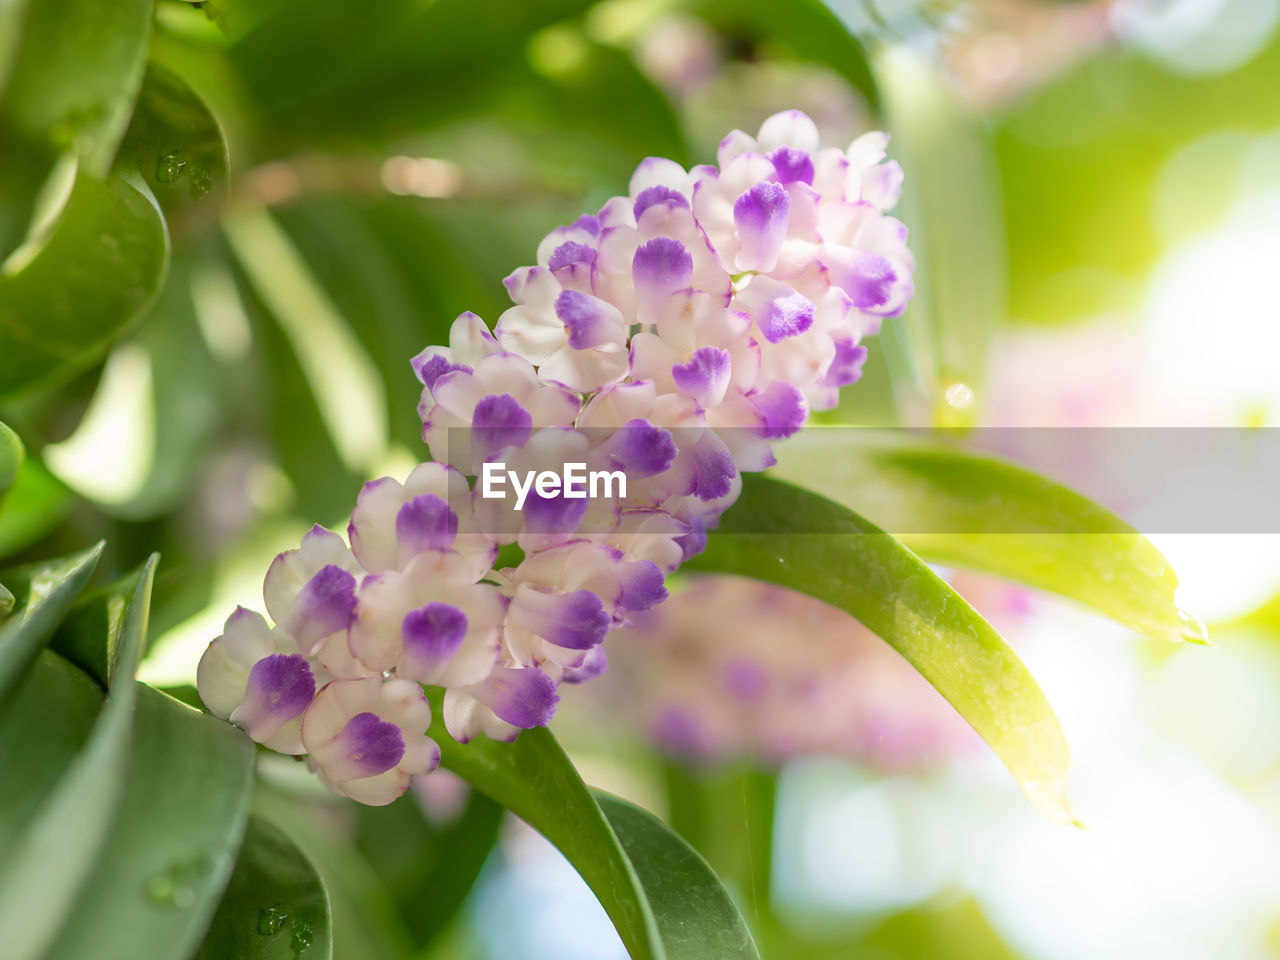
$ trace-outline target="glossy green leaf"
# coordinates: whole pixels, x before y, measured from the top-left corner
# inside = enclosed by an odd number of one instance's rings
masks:
[[[332,919],[334,960],[413,960],[418,952],[377,869],[362,855],[348,836],[334,828],[336,802],[332,796],[303,798],[278,787],[264,776],[253,802],[253,814],[266,819],[285,834],[318,870],[328,892]]]
[[[707,549],[685,569],[739,574],[790,588],[845,610],[894,647],[957,709],[1005,763],[1031,802],[1051,820],[1070,820],[1065,793],[1069,755],[1064,735],[1043,693],[1017,655],[979,614],[902,543],[856,513],[818,495],[763,476],[745,475],[741,497],[709,537]]]
[[[526,821],[559,848],[592,889],[616,927],[633,960],[665,960],[667,954],[656,919],[646,897],[638,874],[608,821],[578,773],[548,729],[540,728],[524,731],[512,745],[481,738],[460,745],[444,731],[438,699],[432,704],[435,717],[431,733],[441,748],[443,765]]]
[[[656,919],[667,955],[672,960],[717,960],[721,958],[760,958],[751,934],[734,903],[704,858],[655,816],[628,802],[598,790],[592,792],[637,872]]]
[[[461,745],[446,734],[437,708],[432,732],[442,749],[444,765],[533,826],[558,847],[591,888],[614,923],[633,960],[717,960],[721,958],[758,957],[745,925],[708,866],[669,830],[642,812],[599,805],[549,730],[540,728],[524,731],[512,745],[481,738]],[[676,904],[664,884],[689,883],[688,893],[696,901]],[[621,820],[621,833],[611,821],[615,815]],[[651,855],[662,862],[640,862]]]
[[[182,79],[162,66],[151,63],[148,67],[121,153],[130,158],[149,185],[162,206],[166,208],[201,198],[226,182],[229,165],[228,149],[218,122],[206,105]]]
[[[0,423],[0,508],[4,503],[4,498],[14,483],[23,463],[25,455],[23,446],[17,435],[5,423]]]
[[[196,949],[232,872],[248,814],[254,759],[254,747],[241,730],[131,680],[137,689],[137,709],[127,781],[118,814],[92,872],[45,960],[71,960],[88,956],[103,960],[185,960]]]
[[[0,705],[4,704],[74,601],[84,588],[96,565],[103,548],[99,545],[69,557],[17,569],[4,576],[5,586],[14,592],[19,608],[0,628]]]
[[[15,254],[0,274],[0,338],[7,344],[0,354],[0,395],[15,392],[61,371],[72,371],[95,359],[149,303],[163,279],[168,253],[168,236],[159,210],[140,179],[115,176],[100,182],[80,172],[62,211],[42,245],[28,253],[27,247]]]
[[[36,459],[28,457],[24,462],[6,499],[0,506],[0,557],[8,556],[34,543],[56,526],[65,516],[74,498],[70,491]]]
[[[80,888],[92,872],[112,825],[126,781],[138,685],[131,679],[145,641],[151,589],[156,561],[155,556],[137,573],[122,581],[120,588],[131,586],[129,601],[122,607],[103,594],[96,599],[114,611],[102,642],[115,651],[114,681],[87,741],[40,808],[39,814],[24,832],[11,856],[0,863],[0,929],[6,930],[6,960],[33,960],[43,956],[67,921]]]
[[[1180,611],[1175,604],[1176,574],[1154,546],[1115,515],[1068,488],[1014,465],[947,446],[880,431],[834,428],[809,432],[780,447],[776,476],[799,483],[862,513],[927,560],[984,571],[1052,592],[1086,605],[1139,632],[1156,639],[1205,641],[1204,629]]]
[[[250,816],[236,866],[195,960],[326,960],[332,955],[331,924],[328,896],[314,866],[280,830],[260,818]]]
[[[59,0],[28,3],[14,66],[0,109],[6,123],[27,142],[51,152],[73,150],[84,159],[87,171],[97,178],[106,175],[129,120],[135,96],[142,80],[152,14],[152,0]]]
[[[41,804],[88,739],[104,699],[102,689],[82,671],[48,649],[43,651],[0,716],[0,763],[10,774],[0,779],[0,862],[6,861]]]

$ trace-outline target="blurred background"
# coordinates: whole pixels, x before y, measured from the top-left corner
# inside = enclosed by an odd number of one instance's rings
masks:
[[[344,0],[161,0],[156,7],[150,69],[176,73],[203,98],[229,141],[230,158],[169,155],[145,177],[166,187],[173,251],[167,281],[150,311],[91,369],[0,405],[31,453],[0,531],[0,553],[14,562],[68,552],[105,537],[107,570],[125,571],[160,549],[151,647],[140,678],[173,689],[190,683],[199,654],[237,602],[260,608],[261,571],[311,524],[342,525],[363,480],[403,473],[422,456],[411,358],[468,308],[492,323],[506,302],[500,279],[531,259],[543,234],[620,192],[643,156],[711,163],[721,136],[791,106],[813,115],[830,146],[884,128],[908,178],[902,209],[921,268],[911,310],[873,341],[866,375],[827,422],[922,426],[1278,426],[1280,418],[1280,309],[1273,287],[1280,249],[1280,0],[830,0],[393,0],[355,5]],[[706,855],[737,896],[768,957],[874,959],[1280,958],[1280,544],[1271,536],[1153,536],[1181,574],[1180,605],[1211,624],[1215,647],[1160,645],[1032,592],[949,570],[955,586],[1013,641],[1059,712],[1075,757],[1072,797],[1082,830],[1040,821],[1003,769],[932,690],[879,641],[821,604],[731,580],[686,580],[657,622],[613,641],[611,680],[566,702],[553,727],[589,781],[658,811]],[[257,804],[314,857],[330,885],[339,957],[523,960],[623,957],[622,947],[591,894],[551,846],[443,773],[424,779],[412,796],[385,809],[357,808],[322,797],[291,763],[268,759]],[[757,690],[759,670],[823,689],[820,711]],[[15,246],[9,211],[0,210],[4,256]]]

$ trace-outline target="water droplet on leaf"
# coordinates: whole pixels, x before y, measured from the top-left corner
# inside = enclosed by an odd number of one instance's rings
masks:
[[[180,152],[174,151],[160,156],[157,161],[156,174],[156,180],[162,183],[171,183],[177,180],[182,174],[187,162]]]
[[[272,936],[280,932],[288,921],[288,915],[282,908],[280,904],[271,904],[261,908],[259,913],[257,927],[258,933],[265,936]]]

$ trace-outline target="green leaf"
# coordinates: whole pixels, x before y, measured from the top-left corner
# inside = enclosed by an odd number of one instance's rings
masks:
[[[848,612],[891,645],[945,697],[994,750],[1014,776],[1029,800],[1049,819],[1069,821],[1065,792],[1069,755],[1062,729],[1034,678],[1001,637],[973,608],[900,542],[854,512],[810,492],[762,476],[746,474],[740,498],[708,539],[707,550],[685,568],[745,575],[799,591]]]
[[[82,671],[52,652],[44,649],[0,718],[0,758],[9,774],[0,779],[0,863],[5,861],[50,791],[88,739],[104,699],[102,689]]]
[[[145,640],[151,588],[156,560],[155,556],[138,572],[119,585],[132,585],[130,601],[123,609],[116,607],[109,634],[101,640],[116,651],[116,678],[83,750],[77,755],[22,836],[16,850],[0,864],[0,929],[6,930],[6,960],[33,960],[42,956],[67,921],[79,889],[91,873],[111,827],[126,781],[138,685],[131,679]],[[104,595],[97,602],[109,602]]]
[[[39,460],[27,457],[5,501],[0,504],[0,557],[8,556],[34,543],[54,528],[65,516],[74,498],[67,488],[49,472]]]
[[[341,830],[335,828],[335,818],[341,821],[341,813],[335,810],[335,798],[328,796],[308,802],[267,779],[264,762],[264,776],[254,797],[253,810],[255,815],[265,818],[284,833],[318,869],[328,892],[333,920],[333,952],[336,960],[411,960],[418,954],[379,873]]]
[[[245,828],[252,785],[254,748],[243,732],[130,679],[127,684],[136,687],[137,709],[127,781],[118,814],[89,878],[45,960],[71,960],[91,956],[98,960],[185,960],[196,949],[228,881]]]
[[[85,160],[86,170],[95,178],[105,176],[128,123],[135,95],[142,80],[152,13],[152,0],[55,0],[30,3],[21,31],[16,60],[0,110],[7,124],[27,142],[52,154],[71,149]]]
[[[149,64],[121,153],[129,157],[146,180],[161,205],[167,209],[185,202],[202,198],[215,188],[225,184],[229,167],[228,149],[217,121],[208,107],[176,74],[158,64]]]
[[[1109,511],[1065,487],[1022,468],[946,446],[879,431],[835,428],[808,432],[780,447],[776,474],[858,510],[927,560],[989,572],[1072,599],[1154,639],[1205,641],[1205,630],[1175,606],[1176,573],[1151,543]]]
[[[0,627],[0,707],[5,703],[87,582],[97,563],[104,545],[99,545],[69,557],[17,569],[5,575],[5,585],[14,593],[20,608]]]
[[[619,798],[595,789],[593,793],[638,874],[658,924],[667,955],[672,960],[710,960],[718,958],[760,958],[750,931],[714,872],[698,852],[653,815]]]
[[[663,960],[667,956],[657,922],[645,896],[639,876],[600,807],[550,731],[545,728],[526,729],[512,745],[482,738],[460,745],[444,730],[438,697],[434,701],[432,734],[441,748],[443,765],[526,821],[559,848],[592,889],[616,927],[633,960]]]
[[[533,826],[558,847],[595,893],[617,929],[633,960],[715,960],[719,958],[758,957],[746,928],[718,881],[700,858],[689,859],[687,846],[665,827],[666,839],[658,840],[646,814],[611,808],[622,821],[626,843],[547,728],[524,730],[513,744],[481,738],[459,745],[444,731],[439,708],[431,732],[441,747],[444,765]],[[690,883],[687,893],[700,898],[692,911],[687,904],[675,904],[664,884],[671,882]],[[667,863],[633,861],[627,843],[633,847],[637,858],[658,856]],[[658,909],[676,911],[668,916],[660,916]],[[675,882],[670,869],[681,877]]]
[[[331,924],[328,896],[314,866],[280,830],[258,817],[250,817],[236,865],[223,897],[195,960],[326,960],[332,955]]]
[[[0,0],[0,102],[18,53],[22,26],[27,0]]]
[[[3,506],[3,499],[13,485],[23,464],[25,455],[23,446],[17,435],[4,423],[0,422],[0,506]]]
[[[168,253],[168,238],[162,215],[140,179],[116,176],[98,182],[81,171],[52,230],[38,249],[17,251],[0,274],[0,336],[7,344],[0,356],[0,395],[16,392],[60,372],[73,372],[95,359],[149,303],[163,279]]]

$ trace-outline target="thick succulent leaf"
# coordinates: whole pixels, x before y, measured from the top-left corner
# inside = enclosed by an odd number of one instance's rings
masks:
[[[250,816],[236,866],[195,960],[325,960],[332,956],[331,923],[328,896],[314,866],[280,830],[260,818]]]
[[[1031,802],[1050,819],[1069,820],[1065,792],[1069,755],[1063,732],[1039,686],[1016,654],[978,613],[902,543],[856,513],[814,493],[758,475],[746,475],[740,498],[709,537],[706,551],[685,569],[741,574],[787,587],[845,610],[894,647],[957,709],[1005,763]]]
[[[283,832],[318,870],[328,893],[332,920],[332,947],[335,960],[414,960],[419,953],[409,932],[401,921],[394,903],[379,872],[361,853],[345,832],[334,829],[334,799],[326,796],[323,803],[301,798],[294,793],[277,787],[264,775],[254,797],[253,812]]]
[[[104,698],[101,688],[78,668],[47,649],[41,653],[13,697],[0,714],[0,763],[9,774],[0,779],[0,862],[5,862],[47,795],[87,741]]]
[[[102,543],[69,557],[17,569],[4,575],[3,580],[7,588],[14,592],[18,608],[0,629],[0,707],[5,703],[86,584],[94,569],[102,550]]]
[[[103,960],[185,960],[196,949],[228,881],[245,828],[251,791],[254,755],[253,745],[240,730],[123,676],[120,681],[136,687],[137,709],[126,783],[119,811],[92,871],[45,960],[93,957]]]
[[[209,108],[182,79],[168,69],[153,63],[148,67],[121,153],[134,163],[164,208],[199,199],[226,183],[229,165],[228,150],[219,125]]]
[[[595,893],[617,929],[633,960],[665,960],[668,955],[638,874],[601,809],[550,731],[543,727],[525,731],[511,745],[479,737],[466,745],[455,742],[444,729],[439,708],[431,732],[441,747],[443,765],[532,825],[558,847]]]
[[[67,921],[78,892],[91,873],[107,838],[126,782],[138,684],[131,679],[145,640],[152,581],[156,562],[155,557],[122,584],[132,586],[128,603],[122,609],[116,605],[104,643],[116,651],[114,682],[85,745],[67,769],[21,837],[12,854],[0,863],[0,928],[6,931],[6,960],[33,960],[44,955]],[[110,602],[100,595],[97,602]]]
[[[1101,506],[1061,485],[1019,467],[944,445],[880,431],[833,428],[809,432],[780,447],[776,474],[857,510],[928,560],[988,572],[1055,593],[1084,604],[1141,633],[1157,639],[1205,641],[1204,629],[1175,606],[1176,573],[1148,540]]]
[[[56,526],[65,516],[73,500],[71,492],[38,460],[28,457],[24,461],[13,485],[5,499],[0,502],[0,557],[8,556],[36,542]]]
[[[675,834],[641,811],[611,797],[612,807],[599,804],[547,728],[524,730],[512,745],[481,738],[459,745],[445,732],[438,711],[432,731],[442,750],[444,765],[539,830],[561,851],[597,895],[634,960],[718,960],[722,958],[759,958],[741,917],[713,873]],[[666,885],[675,884],[680,894],[673,898]],[[621,825],[621,833],[612,821],[616,815]]]
[[[751,933],[734,903],[704,858],[655,816],[628,802],[598,790],[592,792],[638,873],[656,919],[668,957],[695,960],[719,958],[760,958]]]
[[[0,114],[18,135],[34,146],[53,152],[72,150],[84,159],[87,171],[97,178],[106,175],[129,120],[135,95],[142,80],[151,22],[153,0],[115,0],[106,4],[96,0],[29,2]]]
[[[12,393],[59,372],[74,370],[96,358],[150,302],[163,279],[168,253],[168,236],[160,211],[141,180],[114,175],[102,182],[80,171],[62,210],[43,244],[33,251],[21,250],[8,262],[8,272],[0,272],[0,337],[7,346],[0,354],[0,395]]]

